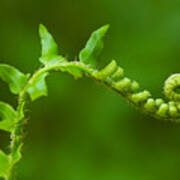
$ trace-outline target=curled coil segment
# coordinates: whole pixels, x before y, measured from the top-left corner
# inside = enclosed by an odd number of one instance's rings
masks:
[[[178,93],[178,89],[180,86],[180,74],[175,74],[171,76],[165,81],[164,88],[164,92],[165,96],[170,100],[167,103],[166,101],[160,98],[153,98],[150,92],[146,90],[141,91],[138,82],[135,81],[128,78],[124,76],[124,72],[123,68],[119,67],[116,62],[117,61],[112,60],[106,67],[99,71],[95,71],[93,74],[93,77],[98,80],[102,82],[116,91],[127,100],[134,105],[150,115],[159,119],[164,119],[173,121],[177,121],[180,120],[180,93]]]

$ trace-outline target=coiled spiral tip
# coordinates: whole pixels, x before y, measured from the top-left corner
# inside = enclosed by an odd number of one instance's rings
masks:
[[[167,98],[172,101],[179,102],[180,102],[180,90],[179,92],[180,88],[180,73],[176,74],[174,74],[169,77],[165,82],[164,87],[164,92]]]

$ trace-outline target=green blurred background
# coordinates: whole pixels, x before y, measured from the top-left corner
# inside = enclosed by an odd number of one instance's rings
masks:
[[[161,121],[151,118],[139,112],[115,93],[100,86],[94,82],[86,78],[76,81],[69,75],[61,73],[54,73],[47,80],[50,95],[28,105],[29,122],[26,128],[26,137],[23,152],[23,159],[17,169],[17,180],[23,180],[98,180],[180,180],[180,125]],[[155,97],[163,97],[163,82],[170,74],[180,72],[180,1],[174,0],[75,0],[0,0],[0,63],[7,63],[15,66],[26,73],[35,71],[39,66],[40,46],[38,34],[38,25],[42,23],[47,26],[59,45],[60,53],[72,60],[77,58],[78,53],[83,47],[91,32],[105,24],[110,24],[111,28],[105,40],[105,48],[99,61],[101,67],[113,58],[124,68],[127,76],[139,81],[142,87],[150,90]],[[0,86],[0,99],[15,105],[16,98],[9,93],[7,85],[1,81]],[[0,148],[7,152],[9,138],[8,133],[0,132]]]

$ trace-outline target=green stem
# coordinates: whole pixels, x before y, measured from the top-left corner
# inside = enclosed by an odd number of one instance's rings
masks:
[[[142,111],[153,117],[160,119],[166,120],[172,120],[174,121],[178,119],[179,115],[174,117],[169,115],[165,116],[163,115],[165,114],[158,114],[157,112],[161,107],[160,105],[157,109],[152,112],[152,108],[150,107],[146,107],[149,98],[153,103],[155,100],[148,96],[144,98],[144,95],[148,94],[146,93],[148,92],[143,91],[138,94],[138,93],[126,91],[122,92],[119,86],[115,86],[119,83],[109,76],[107,78],[101,79],[101,78],[105,76],[105,71],[107,71],[110,74],[112,70],[112,67],[104,69],[106,70],[104,71],[99,71],[95,70],[91,68],[87,65],[80,62],[74,61],[70,62],[62,62],[54,64],[48,64],[34,73],[31,77],[26,85],[22,91],[20,92],[18,100],[18,105],[17,109],[21,108],[27,101],[27,97],[26,96],[29,86],[40,76],[44,73],[47,72],[57,70],[61,71],[60,67],[61,68],[66,67],[72,67],[72,66],[77,68],[83,72],[85,72],[85,75],[96,81],[97,81],[116,92],[129,102]],[[12,140],[10,148],[10,158],[12,158],[14,153],[16,152],[22,142],[23,136],[23,130],[26,123],[26,119],[23,117],[18,123],[11,134],[11,138]],[[11,172],[9,176],[6,180],[12,180],[13,176],[13,172],[14,166],[11,168]],[[137,102],[136,103],[136,98],[140,98],[137,100],[143,100],[141,103]],[[101,76],[98,77],[97,73],[100,73]],[[127,80],[129,78],[123,78]],[[152,107],[155,107],[154,103]],[[123,86],[126,85],[125,83]],[[135,95],[135,97],[132,96]],[[20,116],[20,114],[17,115]]]
[[[72,66],[77,67],[83,71],[84,71],[87,73],[92,74],[93,72],[93,70],[87,66],[79,62],[63,62],[65,63],[60,63],[52,65],[47,65],[35,72],[34,74],[29,80],[27,84],[21,92],[20,92],[18,100],[18,104],[17,109],[19,109],[22,105],[22,104],[26,103],[26,98],[27,90],[30,84],[34,82],[37,78],[45,72],[47,72],[55,70],[60,67],[65,67]],[[22,118],[15,127],[12,133],[11,134],[11,138],[10,155],[10,160],[13,156],[13,153],[15,153],[20,144],[23,142],[23,130],[26,123],[26,122],[25,118]],[[9,177],[5,180],[11,180],[13,177],[13,173],[14,165],[11,169],[11,171]],[[17,115],[20,116],[20,114]],[[24,109],[23,110],[24,112]]]

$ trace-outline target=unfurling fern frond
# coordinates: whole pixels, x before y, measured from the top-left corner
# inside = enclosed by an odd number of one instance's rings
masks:
[[[98,58],[103,47],[103,39],[109,27],[108,25],[104,26],[93,33],[92,34],[85,47],[79,54],[79,61],[69,61],[62,56],[58,54],[58,47],[53,37],[43,25],[40,25],[39,32],[41,40],[42,49],[40,61],[44,66],[38,70],[30,77],[29,73],[26,75],[13,67],[8,65],[0,64],[0,77],[3,81],[7,82],[12,93],[18,95],[18,107],[15,109],[10,105],[0,101],[0,115],[1,119],[0,124],[0,129],[9,132],[11,135],[10,153],[7,154],[0,150],[0,176],[7,180],[13,179],[13,170],[16,163],[20,160],[21,156],[22,140],[23,128],[26,121],[24,114],[24,107],[29,98],[33,101],[43,96],[47,96],[48,92],[46,82],[46,78],[52,71],[56,71],[66,72],[72,75],[76,79],[86,76],[91,78],[97,81],[118,93],[129,102],[134,105],[142,111],[156,118],[164,120],[179,121],[180,119],[180,93],[178,93],[178,89],[180,86],[180,74],[176,74],[169,77],[165,83],[164,92],[169,101],[169,103],[160,98],[153,98],[150,92],[146,90],[140,90],[138,82],[126,77],[123,68],[118,66],[115,60],[112,60],[107,66],[100,70],[97,68],[98,64]]]

